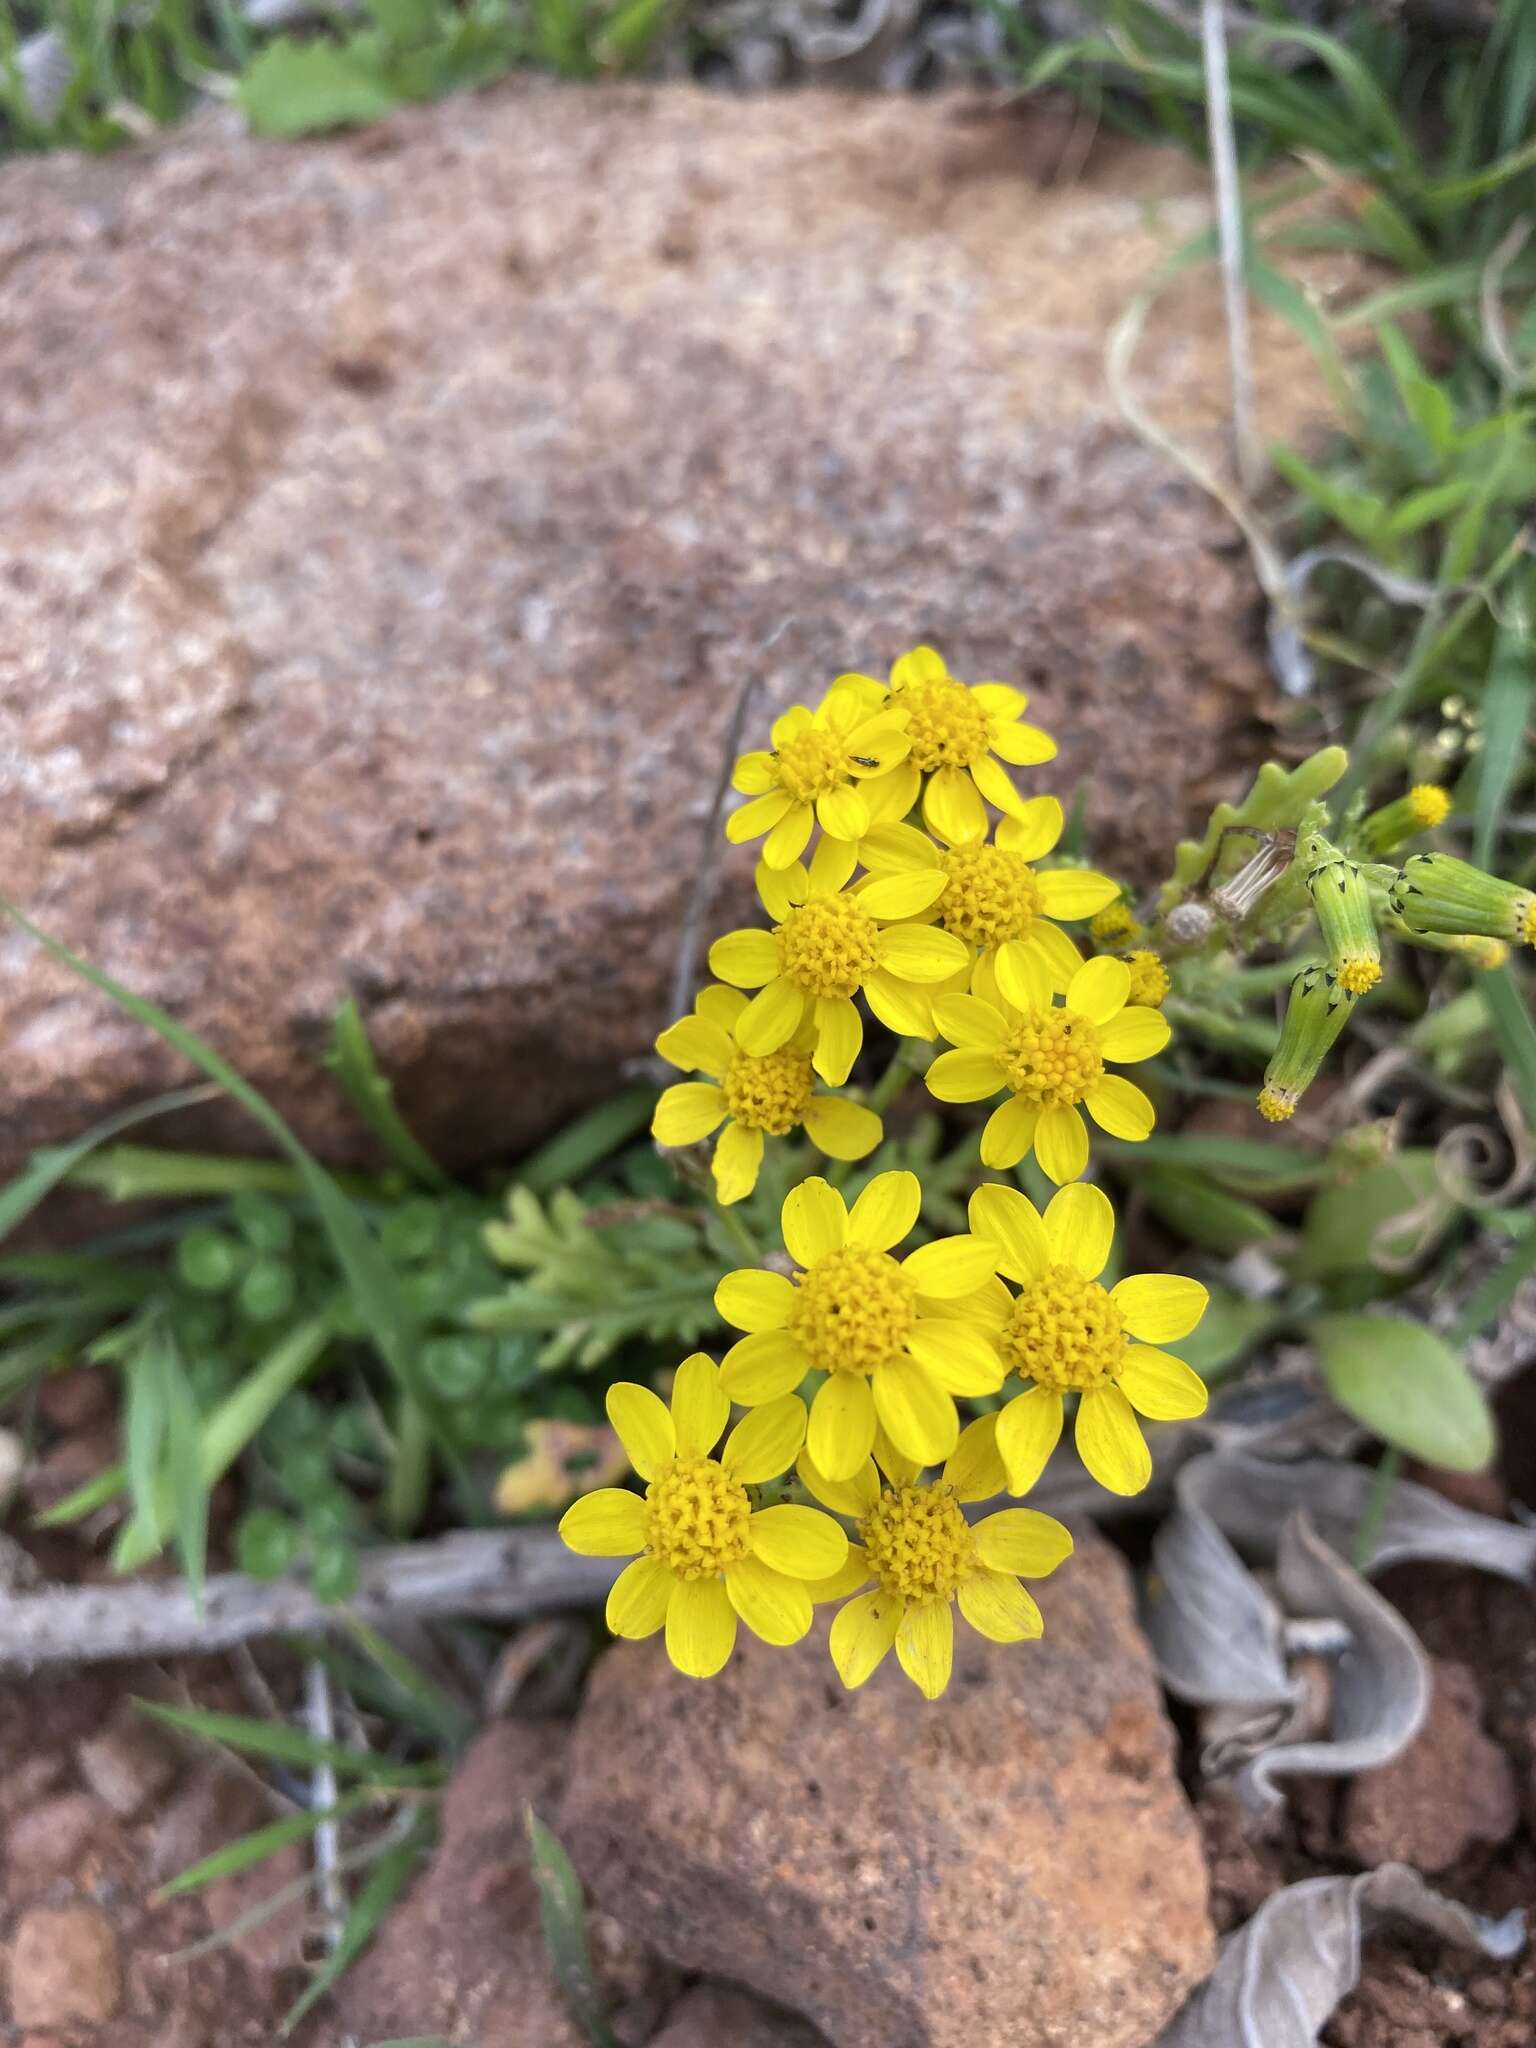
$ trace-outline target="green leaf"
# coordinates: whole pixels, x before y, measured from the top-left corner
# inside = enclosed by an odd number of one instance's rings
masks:
[[[238,101],[252,131],[261,136],[286,138],[377,121],[399,105],[399,94],[356,53],[356,39],[347,47],[322,39],[302,41],[281,35],[257,54],[239,84]]]
[[[437,1765],[404,1766],[390,1763],[368,1751],[333,1742],[323,1742],[281,1722],[269,1722],[217,1711],[181,1707],[135,1698],[134,1705],[150,1717],[178,1731],[236,1751],[309,1768],[327,1764],[339,1774],[374,1784],[398,1787],[428,1784],[441,1779],[442,1769]]]
[[[540,1195],[572,1184],[649,1126],[658,1093],[652,1086],[635,1086],[618,1093],[564,1127],[524,1161],[517,1175],[519,1184]]]
[[[1295,1270],[1298,1276],[1315,1279],[1357,1271],[1406,1269],[1417,1261],[1443,1232],[1457,1206],[1441,1187],[1433,1149],[1406,1149],[1357,1175],[1321,1188],[1307,1208]]]
[[[545,1941],[555,1981],[573,2018],[594,2048],[618,2048],[607,2024],[606,2005],[593,1970],[586,1931],[585,1903],[580,1882],[563,1846],[528,1805],[525,1809],[531,1871],[538,1894]]]
[[[1502,1060],[1518,1096],[1528,1127],[1536,1132],[1536,1027],[1510,965],[1479,974],[1476,980]]]
[[[344,1922],[336,1946],[282,2020],[279,2031],[285,2039],[311,2009],[326,1994],[369,1944],[416,1871],[419,1861],[431,1845],[435,1834],[435,1814],[425,1809],[416,1815],[404,1839],[379,1857],[359,1891]]]
[[[152,1895],[151,1904],[155,1906],[256,1865],[284,1847],[308,1837],[325,1821],[341,1818],[363,1806],[373,1794],[357,1790],[330,1808],[306,1809],[237,1838],[170,1879]]]
[[[201,1417],[170,1327],[161,1326],[156,1346],[158,1369],[164,1383],[167,1419],[167,1468],[177,1552],[196,1610],[200,1615],[205,1569],[209,1487],[203,1477]]]
[[[354,997],[347,997],[333,1019],[331,1044],[322,1061],[338,1080],[361,1117],[397,1163],[418,1181],[442,1191],[451,1185],[448,1177],[409,1130],[395,1107],[393,1086],[380,1070]]]
[[[1217,1254],[1229,1257],[1251,1244],[1280,1236],[1280,1227],[1268,1212],[1224,1189],[1203,1172],[1181,1167],[1158,1167],[1138,1176],[1138,1188],[1153,1214],[1188,1241]]]
[[[1496,1432],[1492,1414],[1480,1388],[1461,1361],[1440,1336],[1420,1325],[1380,1314],[1324,1315],[1311,1325],[1319,1372],[1337,1404],[1385,1442],[1435,1467],[1469,1473],[1486,1469],[1496,1453]]]
[[[140,1122],[207,1101],[211,1092],[204,1084],[169,1093],[111,1116],[68,1145],[37,1150],[24,1170],[0,1191],[0,1239],[10,1234],[93,1150]]]
[[[1474,818],[1473,863],[1488,870],[1492,867],[1504,814],[1512,791],[1526,761],[1525,733],[1532,709],[1536,667],[1522,606],[1498,632],[1488,684],[1483,697],[1483,745],[1479,758]]]
[[[1390,538],[1405,538],[1438,521],[1464,504],[1476,486],[1471,478],[1457,478],[1412,492],[1399,501],[1388,518],[1385,531]]]

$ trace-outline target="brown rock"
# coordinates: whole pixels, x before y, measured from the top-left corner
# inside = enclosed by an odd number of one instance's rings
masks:
[[[121,1973],[116,1938],[106,1917],[93,1906],[81,1904],[57,1908],[33,1908],[21,1917],[12,1948],[10,1996],[13,2021],[20,2027],[57,2028],[77,2022],[102,2024],[115,2014],[121,1993]]]
[[[791,1653],[747,1641],[719,1679],[701,1685],[673,1673],[659,1639],[610,1649],[594,1672],[577,1722],[560,1833],[596,1900],[675,1964],[736,1980],[802,2014],[840,2048],[1141,2048],[1211,1965],[1212,1940],[1200,1843],[1173,1769],[1173,1742],[1120,1560],[1092,1537],[1046,1589],[1047,1638],[1039,1645],[996,1647],[961,1629],[949,1695],[929,1706],[889,1660],[861,1692],[845,1694],[826,1660],[824,1631]]]
[[[1508,1839],[1520,1822],[1520,1792],[1510,1758],[1482,1729],[1482,1696],[1474,1673],[1464,1664],[1435,1657],[1432,1661],[1431,1701],[1424,1728],[1411,1746],[1390,1764],[1354,1779],[1346,1791],[1342,1820],[1342,1840],[1347,1852],[1371,1868],[1388,1861],[1406,1861],[1428,1875],[1447,1869],[1476,1844],[1499,1845]]]
[[[524,1805],[551,1814],[563,1785],[567,1729],[562,1723],[508,1722],[491,1725],[467,1753],[443,1800],[439,1844],[430,1866],[362,1961],[345,1976],[337,1996],[343,2025],[361,2041],[436,2033],[475,2042],[477,2048],[584,2048],[586,2036],[571,2020],[551,1978],[527,1856]],[[677,1987],[676,1976],[656,1965],[607,1915],[595,1913],[589,1931],[593,1961],[625,2040],[648,2040]]]
[[[180,1763],[171,1739],[126,1701],[104,1728],[78,1745],[75,1760],[86,1786],[121,1819],[135,1819],[158,1796],[164,1793],[175,1777]]]
[[[97,1837],[116,1834],[110,1809],[101,1801],[84,1792],[70,1792],[51,1798],[21,1814],[6,1833],[6,1856],[10,1872],[33,1881],[70,1870]]]
[[[824,2038],[798,2017],[769,2006],[751,1995],[723,1985],[701,1982],[690,1989],[675,2005],[649,2048],[825,2048]]]
[[[1075,181],[1042,189],[1030,117],[963,99],[719,98],[691,89],[524,84],[275,153],[214,117],[109,161],[16,162],[0,172],[0,367],[9,455],[0,504],[11,543],[0,666],[0,873],[42,922],[210,1038],[334,1154],[360,1142],[316,1056],[339,998],[356,994],[409,1117],[446,1152],[478,1157],[524,1139],[612,1080],[658,1026],[732,701],[749,674],[770,686],[756,714],[932,637],[964,675],[1018,678],[1063,740],[1055,787],[1087,786],[1104,862],[1146,876],[1194,810],[1235,783],[1262,746],[1256,584],[1223,516],[1118,422],[1101,374],[1105,335],[1139,283],[1207,214],[1204,174],[1176,152],[1106,146]],[[151,1037],[13,936],[0,985],[8,1103],[0,1165],[186,1070]],[[1141,366],[1161,417],[1188,439],[1222,415],[1226,377],[1213,286],[1192,284],[1159,312]],[[1295,337],[1261,321],[1256,346],[1265,388],[1316,390]],[[203,1110],[177,1137],[250,1142],[229,1108]],[[740,916],[748,861],[735,859],[711,925]]]

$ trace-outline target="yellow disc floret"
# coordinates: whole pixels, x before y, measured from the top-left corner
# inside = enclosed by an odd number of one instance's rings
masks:
[[[876,922],[854,897],[843,895],[814,896],[790,912],[775,931],[784,974],[805,994],[817,997],[851,997],[879,967]]]
[[[915,1289],[896,1261],[885,1253],[851,1243],[823,1257],[799,1278],[796,1299],[788,1320],[788,1330],[818,1368],[869,1376],[899,1354],[915,1319]]]
[[[874,1507],[857,1524],[870,1567],[886,1591],[906,1602],[919,1603],[948,1598],[978,1569],[977,1541],[961,1510],[953,1489],[944,1485],[887,1487]]]
[[[1095,942],[1102,947],[1114,949],[1141,935],[1142,929],[1130,905],[1121,897],[1094,915],[1089,926],[1090,933]]]
[[[646,1533],[648,1553],[685,1581],[711,1576],[747,1555],[750,1503],[745,1488],[711,1458],[673,1459],[659,1471],[646,1489]]]
[[[1520,934],[1526,944],[1536,947],[1536,895],[1533,895],[1528,902],[1520,926]]]
[[[786,1049],[758,1057],[738,1053],[720,1080],[730,1117],[745,1127],[777,1136],[785,1135],[800,1123],[813,1098],[815,1080],[810,1056]]]
[[[941,853],[941,865],[948,878],[939,906],[946,929],[969,944],[989,949],[1026,937],[1035,922],[1041,896],[1033,871],[1023,858],[992,845],[968,843]]]
[[[1357,995],[1366,993],[1376,986],[1382,977],[1382,969],[1379,960],[1363,956],[1355,956],[1343,960],[1337,967],[1337,978],[1340,986],[1350,993]]]
[[[1415,823],[1421,829],[1431,829],[1443,822],[1452,809],[1452,801],[1445,788],[1432,784],[1418,784],[1408,792],[1408,803]]]
[[[1152,1007],[1159,1007],[1170,991],[1171,980],[1160,956],[1154,949],[1136,949],[1123,957],[1132,977],[1127,1001],[1131,1004]]]
[[[1028,1012],[996,1055],[1011,1090],[1025,1101],[1043,1108],[1075,1106],[1103,1075],[1104,1065],[1098,1031],[1089,1019],[1065,1008]]]
[[[999,1342],[1005,1358],[1021,1375],[1057,1393],[1084,1392],[1108,1384],[1125,1363],[1126,1341],[1122,1315],[1107,1290],[1067,1264],[1053,1264],[1025,1289],[1013,1305]]]
[[[799,802],[811,802],[840,788],[848,777],[848,751],[846,739],[838,732],[808,725],[777,749],[774,756],[774,771],[780,786]]]
[[[1294,1092],[1267,1085],[1261,1091],[1257,1099],[1258,1110],[1265,1119],[1272,1122],[1283,1122],[1294,1116],[1296,1105]]]
[[[912,685],[901,691],[898,702],[908,713],[907,732],[910,743],[910,760],[919,770],[930,772],[946,766],[970,767],[990,754],[993,728],[988,714],[964,683],[946,678]]]

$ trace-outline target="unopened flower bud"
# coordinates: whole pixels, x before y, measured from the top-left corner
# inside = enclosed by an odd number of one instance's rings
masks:
[[[1144,935],[1142,928],[1125,896],[1121,896],[1093,916],[1089,927],[1091,935],[1097,945],[1108,950],[1118,950]]]
[[[1283,1121],[1293,1116],[1297,1103],[1314,1078],[1352,1013],[1356,999],[1327,968],[1315,962],[1299,972],[1292,983],[1280,1041],[1268,1065],[1257,1106],[1269,1121]]]
[[[1417,784],[1403,795],[1367,815],[1360,828],[1360,846],[1371,858],[1380,858],[1392,852],[1408,839],[1441,823],[1453,808],[1449,793],[1435,783]]]
[[[1411,932],[1473,935],[1536,946],[1536,893],[1483,871],[1451,855],[1437,852],[1410,856],[1389,893],[1388,902]]]
[[[1320,833],[1309,833],[1298,850],[1304,878],[1327,950],[1327,963],[1343,989],[1353,996],[1366,993],[1380,981],[1382,972],[1379,946],[1368,886],[1360,868]]]

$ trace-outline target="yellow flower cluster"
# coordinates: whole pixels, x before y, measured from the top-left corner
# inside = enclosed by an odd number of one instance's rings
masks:
[[[669,1408],[647,1387],[614,1385],[607,1412],[645,1490],[605,1487],[573,1505],[560,1525],[567,1544],[589,1554],[631,1557],[607,1604],[612,1632],[635,1638],[660,1632],[679,1671],[708,1677],[729,1658],[739,1623],[774,1645],[801,1640],[818,1602],[839,1602],[827,1644],[844,1684],[860,1686],[890,1652],[928,1698],[943,1692],[952,1670],[954,1610],[983,1637],[1006,1643],[1040,1636],[1043,1617],[1021,1581],[1046,1576],[1071,1553],[1071,1535],[1050,1516],[1011,1506],[972,1520],[965,1508],[1035,1485],[1075,1404],[1075,1447],[1096,1481],[1125,1495],[1147,1484],[1151,1462],[1138,1420],[1198,1415],[1206,1390],[1190,1367],[1157,1347],[1192,1331],[1208,1298],[1198,1282],[1172,1275],[1102,1281],[1115,1229],[1109,1198],[1078,1180],[1089,1160],[1087,1116],[1116,1139],[1144,1140],[1153,1128],[1153,1102],[1114,1068],[1151,1058],[1168,1043],[1166,969],[1151,950],[1086,959],[1063,926],[1092,919],[1100,940],[1140,935],[1111,878],[1052,860],[1066,823],[1055,796],[1020,794],[1007,770],[1051,760],[1054,741],[1024,721],[1025,695],[1002,683],[964,684],[929,647],[897,660],[886,681],[851,673],[774,723],[771,748],[741,756],[733,780],[747,800],[726,826],[732,842],[763,841],[756,882],[770,928],[730,931],[709,949],[712,983],[656,1043],[660,1056],[689,1076],[661,1094],[652,1130],[663,1146],[689,1147],[716,1135],[711,1162],[717,1201],[732,1205],[754,1191],[769,1140],[799,1131],[833,1161],[863,1160],[884,1136],[875,1109],[839,1094],[864,1046],[863,1012],[902,1038],[946,1045],[926,1066],[929,1093],[946,1105],[999,1100],[980,1133],[980,1166],[1007,1171],[1031,1153],[1059,1190],[1042,1215],[1015,1186],[977,1186],[963,1234],[918,1235],[924,1191],[911,1171],[876,1172],[852,1201],[820,1175],[791,1187],[779,1211],[783,1251],[722,1277],[714,1301],[722,1321],[738,1334],[718,1366],[701,1353],[679,1366]]]

